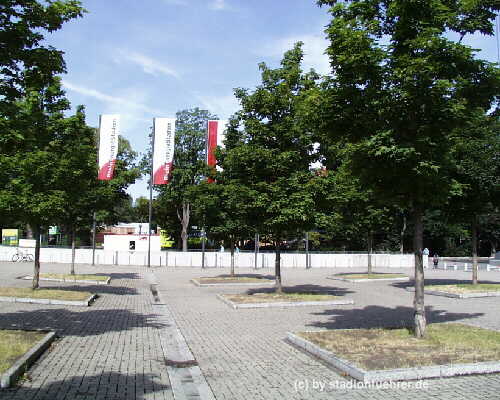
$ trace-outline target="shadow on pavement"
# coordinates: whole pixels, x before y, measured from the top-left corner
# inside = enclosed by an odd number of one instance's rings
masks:
[[[62,380],[53,381],[41,387],[32,386],[29,382],[7,389],[0,389],[0,397],[17,398],[25,400],[38,399],[89,399],[100,398],[122,400],[120,399],[172,398],[171,386],[159,382],[158,376],[150,374],[123,374],[115,372],[104,372],[101,374],[95,375],[75,376]]]
[[[326,310],[322,312],[312,313],[312,315],[325,316],[329,317],[329,321],[319,321],[310,323],[306,326],[321,328],[334,329],[369,328],[394,327],[413,326],[413,321],[414,309],[410,307],[399,306],[394,308],[373,305],[362,308],[348,309],[336,309]],[[428,323],[449,322],[476,318],[484,315],[484,313],[460,313],[448,312],[444,310],[435,309],[431,306],[426,306],[426,317]]]
[[[78,311],[65,308],[54,308],[50,309],[38,309],[26,311],[27,310],[5,313],[0,312],[0,329],[26,329],[31,330],[35,329],[50,330],[55,330],[59,336],[79,336],[83,337],[87,336],[98,335],[108,332],[126,331],[139,327],[163,328],[169,325],[156,322],[157,315],[153,314],[143,314],[137,313],[124,309],[85,309]]]

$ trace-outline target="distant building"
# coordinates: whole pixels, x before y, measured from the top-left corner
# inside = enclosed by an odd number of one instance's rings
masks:
[[[118,225],[107,227],[106,233],[123,234],[136,234],[141,235],[148,234],[149,223],[119,223]]]
[[[148,233],[149,223],[119,223],[116,225],[110,226],[106,226],[103,231],[96,233],[96,243],[100,244],[104,244],[104,235],[147,235]]]
[[[131,233],[131,234],[126,233],[126,234],[111,233],[104,235],[103,244],[104,242],[104,250],[111,251],[131,251],[148,252],[148,244],[149,238],[147,234],[140,235]],[[160,236],[155,234],[150,236],[151,244],[151,252],[158,252],[161,250],[160,241]]]

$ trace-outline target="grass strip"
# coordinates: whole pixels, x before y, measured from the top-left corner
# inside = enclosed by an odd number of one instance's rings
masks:
[[[361,273],[357,274],[338,274],[334,276],[337,277],[347,279],[378,279],[399,278],[406,278],[407,276],[403,274],[387,273],[370,273],[372,274],[364,273]]]
[[[41,278],[58,279],[68,281],[81,280],[102,281],[106,281],[111,277],[107,276],[88,274],[74,274],[76,275],[68,274],[48,273],[39,274]]]
[[[46,335],[45,333],[29,331],[11,330],[0,330],[0,375],[9,369],[15,362],[19,358],[23,355]]]
[[[441,285],[426,285],[425,288],[427,290],[440,291],[449,293],[460,294],[468,293],[489,292],[500,291],[500,284],[482,284],[480,283],[475,285],[471,284],[463,284]]]
[[[249,303],[257,303],[280,302],[295,302],[318,301],[328,301],[337,300],[340,298],[334,295],[313,293],[256,293],[252,294],[223,295],[224,297],[233,302],[242,304]]]
[[[89,292],[77,291],[62,290],[54,289],[38,289],[34,290],[30,288],[20,288],[4,287],[0,287],[0,297],[16,297],[21,298],[44,299],[59,300],[82,301],[87,299],[93,294]]]
[[[406,328],[396,329],[379,328],[373,329],[359,329],[335,330],[312,332],[299,332],[297,335],[366,370],[378,370],[464,363],[470,363],[500,360],[500,332],[470,326],[456,323],[444,323],[427,325],[426,336],[422,339],[415,338],[412,331]]]
[[[247,283],[257,282],[268,281],[269,279],[262,277],[257,277],[235,276],[233,277],[229,276],[218,276],[214,277],[201,277],[197,279],[201,283],[232,283],[236,282]]]

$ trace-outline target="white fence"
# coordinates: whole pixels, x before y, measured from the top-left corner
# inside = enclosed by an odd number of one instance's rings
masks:
[[[343,254],[309,253],[309,266],[313,268],[359,268],[366,267],[368,263],[368,254]],[[163,251],[161,252],[151,252],[151,266],[177,267],[202,267],[202,252],[185,252]],[[95,264],[114,265],[135,265],[142,266],[147,265],[147,252],[133,251],[107,251],[100,249],[95,250]],[[372,254],[372,263],[373,267],[406,268],[414,267],[414,254]],[[40,254],[41,263],[71,263],[71,249],[49,248],[42,248]],[[230,252],[205,252],[205,267],[229,267],[231,260]],[[306,253],[281,253],[281,267],[306,268]],[[251,268],[255,267],[255,253],[235,253],[235,267]],[[274,268],[275,253],[259,253],[257,257],[257,268]],[[79,264],[92,264],[92,249],[76,249],[75,262]],[[0,261],[10,261],[18,249],[14,247],[0,246]],[[34,253],[34,249],[20,248],[24,252]]]

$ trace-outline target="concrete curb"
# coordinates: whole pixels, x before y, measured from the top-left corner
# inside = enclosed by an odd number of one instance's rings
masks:
[[[336,280],[353,283],[362,282],[367,282],[388,281],[409,281],[410,279],[409,277],[389,278],[379,278],[373,279],[367,278],[355,279],[336,277],[327,277],[327,279]]]
[[[16,297],[0,296],[0,302],[9,302],[28,303],[50,305],[57,305],[80,306],[90,306],[90,303],[94,301],[97,297],[97,294],[93,294],[87,299],[82,301],[72,300],[41,299],[25,298]]]
[[[156,294],[154,301],[151,308],[158,313],[158,321],[165,326],[159,330],[160,341],[166,364],[166,370],[168,375],[175,400],[190,400],[194,399],[207,400],[216,400],[199,366],[175,320],[167,305],[162,301],[161,296],[157,290],[156,286],[158,283],[153,273],[146,276],[151,288],[155,290]]]
[[[111,278],[109,278],[105,281],[91,280],[75,280],[67,279],[47,278],[41,278],[40,276],[39,280],[42,281],[50,281],[68,283],[89,283],[101,285],[107,285],[111,282]],[[26,280],[31,280],[34,278],[31,276],[23,276],[25,277],[21,277],[21,279]]]
[[[288,332],[286,338],[289,342],[324,361],[354,378],[365,383],[410,380],[417,380],[429,378],[437,378],[476,374],[482,374],[500,372],[500,361],[495,361],[463,364],[427,366],[412,368],[404,368],[388,370],[379,370],[367,371],[354,365],[350,362],[337,356],[332,352],[325,350],[314,344],[292,333]]]
[[[464,293],[451,293],[442,291],[432,290],[424,290],[424,293],[427,294],[446,297],[453,298],[464,299],[473,298],[496,297],[500,297],[500,291],[492,292],[486,292]],[[407,287],[406,290],[410,292],[414,292],[415,291],[414,287]]]
[[[243,283],[201,283],[196,279],[191,279],[190,282],[199,287],[210,287],[219,286],[217,287],[226,286],[249,286],[270,285],[275,285],[275,281],[270,281],[266,279],[262,279],[263,281],[264,282]]]
[[[0,388],[8,388],[33,364],[35,360],[39,358],[42,353],[47,349],[54,340],[56,336],[56,332],[50,331],[45,337],[29,350],[22,356],[5,372],[1,375],[0,380]]]
[[[258,303],[235,303],[224,297],[223,295],[217,294],[217,298],[234,309],[241,309],[264,308],[294,307],[311,306],[320,306],[343,305],[350,305],[354,304],[354,300],[343,300],[321,301],[314,301],[292,302],[280,302]]]

